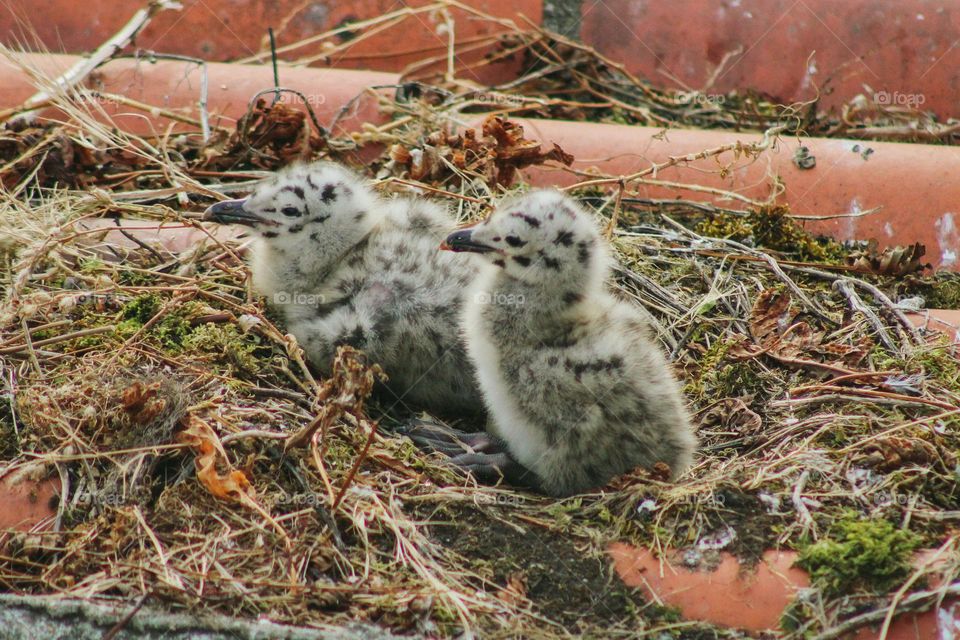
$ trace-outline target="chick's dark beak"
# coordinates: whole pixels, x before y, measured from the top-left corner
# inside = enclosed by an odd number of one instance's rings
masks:
[[[237,199],[218,202],[209,207],[204,213],[203,220],[208,221],[214,221],[223,224],[241,224],[249,226],[255,226],[259,224],[276,224],[244,209],[245,199]]]
[[[452,232],[443,242],[440,247],[443,250],[447,250],[455,252],[467,252],[484,253],[494,251],[496,249],[472,240],[473,227],[463,227]]]

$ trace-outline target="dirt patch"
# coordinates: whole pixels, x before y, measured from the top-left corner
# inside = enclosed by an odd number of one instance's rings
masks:
[[[638,610],[647,606],[641,596],[615,579],[604,557],[590,557],[589,552],[578,551],[573,539],[529,525],[521,531],[478,510],[456,507],[444,509],[432,517],[446,520],[432,525],[430,535],[452,551],[467,557],[479,564],[486,564],[492,582],[503,587],[518,580],[526,582],[526,594],[540,614],[563,625],[570,632],[581,633],[597,625],[617,625],[634,619]]]
[[[738,557],[744,570],[751,570],[761,559],[765,551],[776,546],[776,526],[781,519],[767,513],[767,508],[757,496],[732,489],[717,491],[717,500],[724,506],[718,512],[718,529],[729,526],[736,532],[736,536],[726,550]]]

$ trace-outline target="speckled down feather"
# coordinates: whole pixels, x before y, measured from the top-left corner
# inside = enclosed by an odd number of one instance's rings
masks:
[[[510,456],[535,475],[541,489],[555,495],[566,495],[601,486],[617,474],[664,461],[675,475],[690,467],[696,442],[682,395],[665,356],[655,342],[644,311],[612,295],[605,285],[610,275],[609,253],[592,219],[574,201],[556,190],[541,190],[501,204],[491,217],[465,232],[463,250],[479,252],[489,262],[465,300],[464,327],[469,355],[475,364],[490,416],[490,431],[505,442]]]
[[[288,168],[260,187],[248,199],[213,205],[207,218],[250,225],[258,237],[250,251],[254,288],[284,313],[288,330],[296,336],[314,367],[327,374],[338,345],[350,345],[364,351],[372,360],[381,364],[389,377],[385,399],[416,409],[426,409],[443,413],[482,413],[482,402],[458,330],[462,293],[473,277],[477,267],[437,249],[454,222],[441,207],[418,199],[381,199],[364,180],[338,164],[322,162]]]

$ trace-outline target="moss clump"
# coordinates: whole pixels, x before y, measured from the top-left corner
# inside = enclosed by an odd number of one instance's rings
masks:
[[[698,370],[699,375],[685,386],[684,391],[685,394],[699,399],[703,397],[705,393],[708,381],[716,371],[721,364],[725,356],[731,345],[731,341],[720,340],[713,343],[706,351],[700,360]]]
[[[897,285],[897,293],[901,296],[912,296],[919,295],[923,297],[927,308],[936,309],[955,309],[960,308],[960,273],[942,271],[926,277],[909,276]]]
[[[120,285],[127,286],[149,286],[156,283],[157,278],[149,273],[141,271],[123,270],[118,273],[117,277],[117,281]]]
[[[137,297],[129,302],[122,308],[121,313],[122,318],[126,321],[131,321],[131,324],[138,325],[142,325],[149,321],[160,310],[162,303],[159,297],[153,294],[146,294]]]
[[[183,341],[183,349],[211,354],[213,361],[226,365],[233,372],[251,374],[256,372],[260,366],[254,353],[258,344],[239,332],[236,326],[207,323],[193,330]]]
[[[874,364],[878,370],[890,370],[899,371],[906,376],[918,374],[935,381],[944,387],[952,391],[960,392],[960,363],[956,356],[956,347],[947,336],[941,336],[938,340],[929,344],[922,349],[913,350],[906,358],[896,357],[879,347],[875,348],[872,357]]]
[[[847,513],[830,528],[828,537],[807,546],[801,550],[797,564],[810,573],[813,583],[822,589],[827,596],[836,597],[855,591],[863,591],[876,594],[886,593],[908,576],[911,569],[911,556],[921,543],[920,537],[911,531],[898,529],[887,520],[865,520],[855,513]]]
[[[838,262],[844,254],[842,246],[837,242],[827,239],[815,237],[789,216],[789,209],[784,206],[769,206],[749,211],[748,216],[742,216],[720,213],[710,215],[696,225],[697,232],[709,236],[733,239],[750,245],[779,251],[804,261]]]
[[[960,308],[960,274],[952,273],[943,273],[936,276],[935,283],[927,294],[926,301],[928,307],[932,308],[953,309]]]
[[[752,225],[747,217],[722,213],[710,215],[696,224],[696,231],[702,235],[721,238],[726,238],[753,244],[754,239]]]
[[[11,459],[20,453],[20,443],[14,423],[14,417],[10,405],[10,399],[6,394],[0,393],[0,460],[6,460]]]
[[[727,357],[727,353],[738,340],[731,339],[716,341],[704,352],[698,363],[697,373],[684,388],[684,393],[698,400],[702,400],[711,397],[715,398],[746,395],[763,391],[763,378],[755,371],[756,363],[750,360],[732,360]]]
[[[150,335],[159,341],[165,348],[175,350],[179,349],[193,330],[191,319],[203,312],[196,303],[189,302],[164,314],[150,329]],[[164,303],[161,298],[153,294],[144,294],[126,304],[121,311],[122,321],[118,323],[118,332],[123,338],[128,338],[160,312]]]
[[[192,332],[192,326],[190,321],[184,314],[178,313],[170,313],[163,318],[156,326],[154,332],[156,336],[165,347],[174,349],[182,345],[186,339]]]
[[[82,273],[95,273],[104,267],[105,263],[101,260],[97,258],[91,258],[80,261],[79,270]]]

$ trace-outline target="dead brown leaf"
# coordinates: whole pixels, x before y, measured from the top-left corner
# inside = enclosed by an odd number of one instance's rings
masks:
[[[497,590],[495,594],[496,598],[510,606],[518,606],[522,605],[527,601],[528,583],[526,575],[521,570],[508,574],[505,586]]]
[[[711,405],[701,416],[700,421],[701,427],[718,427],[724,430],[741,434],[749,434],[759,432],[762,428],[762,420],[759,414],[751,410],[741,398],[726,398]]]
[[[451,173],[449,166],[483,175],[488,185],[508,186],[514,182],[518,170],[531,165],[538,165],[553,160],[568,166],[574,161],[573,156],[565,152],[555,143],[550,150],[543,151],[541,143],[525,138],[523,127],[509,120],[491,115],[483,123],[480,136],[472,128],[455,135],[439,131],[430,134],[420,148],[411,149],[397,143],[390,150],[391,160],[413,180],[437,183],[450,179],[457,180],[457,176]]]
[[[897,277],[919,272],[931,268],[931,264],[921,262],[921,258],[926,254],[925,246],[919,243],[906,246],[893,246],[878,252],[878,241],[870,240],[866,249],[852,252],[845,257],[846,264],[855,268],[860,271],[881,275]]]
[[[887,473],[903,467],[912,465],[928,467],[936,465],[942,460],[936,447],[930,443],[920,439],[891,436],[867,444],[864,448],[865,455],[861,460],[862,464],[873,467],[882,472]]]
[[[186,428],[178,434],[177,439],[191,447],[196,453],[195,461],[198,478],[211,494],[218,498],[240,502],[246,504],[255,503],[255,493],[247,476],[241,471],[233,468],[230,464],[217,436],[210,425],[198,417],[191,415],[186,420]],[[227,470],[222,474],[216,470],[218,466]]]
[[[313,156],[325,147],[326,142],[311,123],[305,110],[280,102],[270,105],[265,99],[258,99],[253,108],[238,121],[236,130],[222,146],[208,148],[205,152],[206,158],[202,166],[207,169],[233,169],[241,159],[249,161],[252,165],[266,169],[275,169]]]
[[[791,307],[791,298],[788,293],[772,289],[766,289],[760,294],[753,307],[749,323],[752,340],[743,335],[727,349],[726,357],[735,360],[749,360],[764,354],[786,365],[836,374],[847,374],[856,373],[867,357],[873,346],[872,341],[865,337],[853,344],[834,342],[824,342],[827,334],[812,327],[808,322],[798,319],[798,313]]]
[[[758,297],[751,312],[750,325],[751,334],[756,342],[761,346],[766,347],[777,341],[782,333],[789,325],[789,318],[793,315],[790,308],[791,298],[789,294],[772,289],[765,289]]]
[[[331,375],[322,384],[317,396],[322,408],[311,423],[290,437],[285,444],[285,450],[306,446],[318,430],[325,431],[345,414],[354,415],[361,423],[367,421],[364,409],[365,401],[370,395],[376,382],[387,380],[379,364],[368,365],[366,356],[361,352],[347,346],[342,346],[338,350],[333,363]]]

